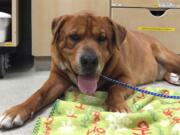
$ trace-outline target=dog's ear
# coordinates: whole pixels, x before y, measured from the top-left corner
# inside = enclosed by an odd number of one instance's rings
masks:
[[[61,29],[66,20],[67,20],[68,16],[59,16],[61,17],[54,18],[51,26],[53,37],[53,44],[57,43],[58,41],[59,43],[61,36],[60,38],[61,34],[60,36]]]
[[[120,48],[120,46],[125,39],[127,33],[126,29],[122,26],[116,23],[109,18],[107,16],[106,18],[112,27],[113,34],[112,38],[112,42],[119,50]]]

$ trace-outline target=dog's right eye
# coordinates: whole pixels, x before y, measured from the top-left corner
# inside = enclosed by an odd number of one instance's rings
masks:
[[[81,39],[80,38],[77,34],[72,34],[71,36],[70,34],[70,39],[75,42],[77,42]]]
[[[98,42],[102,43],[106,41],[106,36],[104,35],[100,35],[97,39]]]

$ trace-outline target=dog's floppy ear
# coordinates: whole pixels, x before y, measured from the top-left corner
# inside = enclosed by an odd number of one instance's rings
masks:
[[[60,37],[61,39],[60,35],[61,37],[60,32],[62,27],[66,20],[67,20],[68,16],[67,15],[65,16],[61,16],[53,19],[52,26],[51,26],[53,37],[53,44],[58,43],[56,42],[60,41]]]
[[[107,17],[106,18],[110,24],[111,24],[113,33],[112,42],[118,49],[120,49],[120,45],[121,45],[125,38],[127,33],[126,29],[122,26],[116,23]]]

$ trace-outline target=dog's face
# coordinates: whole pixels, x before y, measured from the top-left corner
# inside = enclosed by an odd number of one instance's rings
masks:
[[[86,94],[90,94],[94,93],[97,87],[97,83],[105,65],[110,59],[113,53],[113,49],[118,49],[121,43],[125,39],[126,32],[124,28],[113,23],[109,18],[105,17],[101,17],[90,15],[92,14],[85,13],[85,14],[61,16],[61,17],[54,19],[52,26],[53,38],[53,43],[52,45],[56,47],[56,50],[58,54],[58,58],[61,59],[59,63],[56,63],[61,69],[65,71],[73,82],[76,83],[80,90]]]

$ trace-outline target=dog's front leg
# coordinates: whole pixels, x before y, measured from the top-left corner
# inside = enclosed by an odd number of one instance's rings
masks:
[[[108,96],[106,100],[106,103],[108,107],[108,110],[112,112],[130,112],[130,110],[127,105],[125,99],[126,101],[126,99],[129,95],[133,94],[133,91],[124,87],[119,86],[115,85],[114,85],[109,89],[108,94]],[[122,77],[119,79],[118,80],[123,82],[125,83],[132,84],[130,85],[134,84],[132,80],[133,79],[131,79],[127,77]]]
[[[24,102],[11,108],[3,113],[3,114],[0,118],[0,128],[9,129],[7,128],[12,128],[14,127],[23,125],[23,123],[27,120],[32,117],[32,115],[38,111],[45,106],[49,104],[58,98],[70,85],[69,83],[64,80],[60,77],[59,77],[57,73],[53,72],[52,71],[49,78],[46,82],[42,87],[29,98]]]

